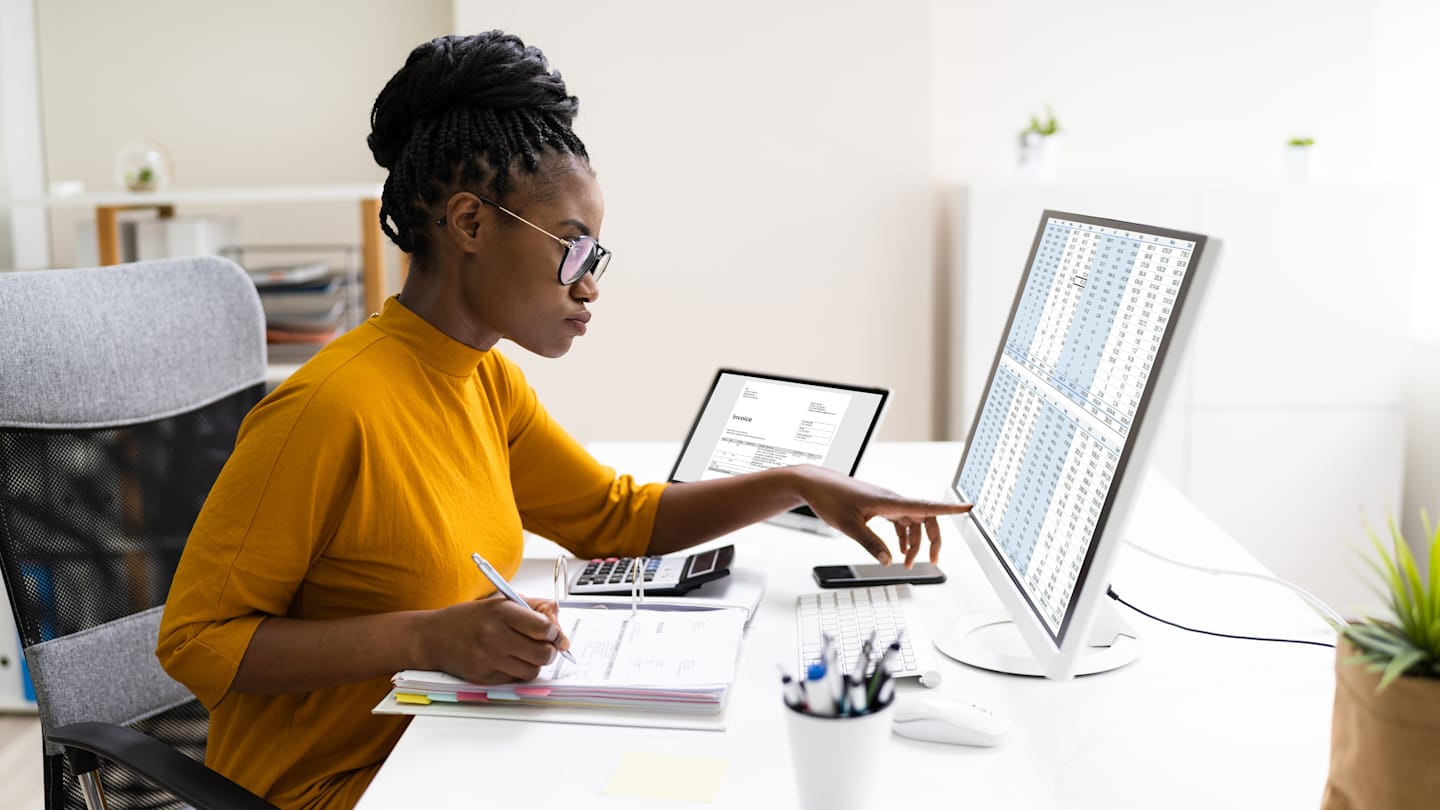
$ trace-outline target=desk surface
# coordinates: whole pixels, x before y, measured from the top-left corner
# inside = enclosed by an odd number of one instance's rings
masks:
[[[897,807],[946,806],[1056,808],[1318,807],[1327,771],[1334,654],[1325,648],[1221,639],[1184,632],[1124,611],[1146,647],[1142,658],[1121,670],[1064,682],[1006,676],[974,669],[937,655],[945,680],[934,692],[983,705],[1011,720],[1009,739],[996,749],[968,748],[892,738],[875,765],[876,778],[888,780],[887,802]],[[738,566],[750,558],[770,561],[767,594],[746,636],[723,733],[423,717],[413,722],[359,804],[362,810],[424,806],[563,807],[591,806],[698,807],[697,803],[608,798],[600,794],[625,753],[718,756],[728,761],[717,806],[780,808],[797,806],[775,663],[794,668],[794,598],[815,588],[809,574],[812,564],[865,561],[854,542],[761,525],[735,534]],[[1127,548],[1119,556],[1111,583],[1129,602],[1171,620],[1224,632],[1331,640],[1326,624],[1285,589],[1251,579],[1213,576],[1169,565]],[[1129,532],[1132,541],[1185,561],[1218,568],[1265,572],[1252,557],[1161,479],[1149,478]],[[934,496],[947,484],[959,459],[959,444],[876,444],[858,476],[916,496]],[[998,607],[971,556],[952,534],[941,560],[950,582],[915,589],[932,636],[963,611]],[[678,448],[668,444],[606,444],[591,446],[595,456],[641,478],[663,479]],[[530,551],[543,555],[554,546],[535,540]],[[923,686],[907,682],[898,699]]]

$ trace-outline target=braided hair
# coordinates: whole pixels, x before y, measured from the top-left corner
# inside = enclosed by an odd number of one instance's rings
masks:
[[[589,161],[585,146],[570,128],[578,109],[578,99],[568,94],[560,73],[551,70],[543,53],[513,35],[492,31],[475,35],[438,37],[413,49],[402,68],[387,82],[374,103],[367,143],[376,162],[388,171],[379,217],[383,232],[416,261],[426,256],[434,206],[459,189],[485,190],[499,200],[512,186],[512,171],[535,175],[545,154],[568,154]]]

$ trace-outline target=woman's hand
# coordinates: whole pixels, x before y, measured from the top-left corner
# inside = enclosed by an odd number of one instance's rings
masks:
[[[443,671],[477,684],[490,684],[532,680],[538,676],[541,668],[552,660],[558,652],[569,648],[570,642],[558,625],[558,606],[550,599],[526,599],[534,611],[527,610],[503,597],[495,596],[455,605],[434,611],[427,617],[422,645],[423,657],[429,668]]]
[[[866,523],[874,517],[884,517],[894,525],[906,569],[912,567],[922,545],[922,531],[929,539],[929,558],[932,563],[938,562],[941,540],[937,516],[969,512],[972,504],[951,504],[905,498],[891,491],[821,467],[807,466],[793,468],[800,477],[800,494],[820,519],[858,542],[882,564],[890,564],[892,557],[884,542]]]

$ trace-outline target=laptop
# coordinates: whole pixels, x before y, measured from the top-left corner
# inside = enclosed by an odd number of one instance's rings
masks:
[[[784,466],[812,464],[853,476],[885,410],[891,392],[885,388],[858,386],[728,369],[718,370],[668,479],[674,483],[707,480]],[[834,534],[806,505],[770,519],[775,523],[817,533]]]

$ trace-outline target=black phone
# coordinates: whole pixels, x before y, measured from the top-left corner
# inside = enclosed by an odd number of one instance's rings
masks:
[[[816,581],[822,588],[855,587],[895,584],[932,584],[943,583],[946,579],[944,574],[934,563],[918,562],[908,570],[900,562],[887,566],[876,564],[815,566],[812,571]]]

